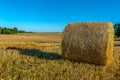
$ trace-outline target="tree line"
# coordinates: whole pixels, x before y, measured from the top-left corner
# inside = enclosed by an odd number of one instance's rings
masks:
[[[25,33],[25,31],[23,30],[18,30],[17,27],[12,28],[0,27],[0,34],[14,34],[21,33]]]
[[[17,27],[11,28],[4,27],[0,27],[0,34],[11,34],[24,33],[33,33],[31,32],[27,32],[23,30],[18,30]],[[115,37],[120,37],[120,23],[117,23],[115,24],[114,25]]]

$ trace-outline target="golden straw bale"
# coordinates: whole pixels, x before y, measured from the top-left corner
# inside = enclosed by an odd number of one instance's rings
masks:
[[[67,59],[74,61],[82,61],[95,64],[100,65],[105,65],[111,63],[113,59],[113,49],[114,37],[114,33],[113,24],[109,22],[79,22],[81,23],[77,22],[79,23],[71,23],[67,25],[63,33],[64,35],[62,41],[62,56]]]

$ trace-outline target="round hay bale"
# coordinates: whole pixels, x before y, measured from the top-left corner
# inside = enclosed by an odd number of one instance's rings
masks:
[[[111,63],[111,62],[113,59],[113,49],[114,37],[114,33],[113,24],[109,22],[81,22],[79,23],[71,23],[67,25],[63,33],[64,35],[62,41],[62,55],[63,57],[73,61],[82,61],[91,63],[99,65],[105,65]]]

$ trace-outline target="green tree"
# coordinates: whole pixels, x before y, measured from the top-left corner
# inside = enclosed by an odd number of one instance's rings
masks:
[[[13,29],[13,33],[15,34],[18,33],[18,30],[15,26]]]
[[[17,27],[12,28],[0,27],[0,34],[12,34],[21,33],[25,33],[25,31],[23,30],[18,30]]]
[[[2,27],[0,27],[0,34],[2,34]]]
[[[2,34],[6,34],[7,32],[7,28],[6,27],[2,29]]]
[[[116,36],[120,37],[120,24],[118,24],[118,28],[117,29],[118,35]]]
[[[120,23],[118,23],[114,25],[115,33],[116,36],[119,37],[120,37]]]

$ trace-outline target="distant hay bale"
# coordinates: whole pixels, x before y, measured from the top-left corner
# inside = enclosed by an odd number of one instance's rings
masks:
[[[113,59],[113,51],[114,35],[113,24],[108,22],[83,22],[79,23],[71,23],[67,25],[63,33],[64,35],[63,39],[62,40],[62,56],[67,59],[75,61],[82,61],[91,63],[99,65],[105,65],[111,63]]]

